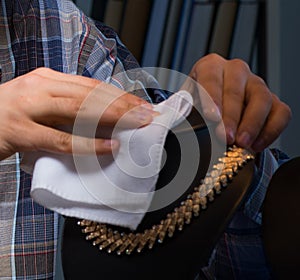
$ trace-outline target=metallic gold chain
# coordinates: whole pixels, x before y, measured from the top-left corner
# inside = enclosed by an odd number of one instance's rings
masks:
[[[226,187],[228,183],[245,163],[254,158],[254,156],[246,150],[235,146],[229,147],[223,158],[219,158],[219,162],[214,165],[212,170],[202,181],[199,187],[196,187],[192,193],[187,196],[186,200],[182,201],[180,206],[176,208],[163,219],[159,224],[151,226],[153,227],[140,232],[132,232],[128,233],[116,231],[109,227],[109,225],[87,220],[82,220],[78,222],[79,226],[83,227],[82,232],[87,234],[86,239],[92,241],[93,246],[99,246],[100,251],[106,249],[108,253],[116,252],[119,255],[125,253],[129,255],[135,251],[140,252],[147,246],[150,250],[157,242],[162,243],[166,236],[172,237],[176,230],[183,231],[184,225],[189,224],[192,218],[199,216],[200,209],[206,209],[208,201],[213,201],[215,193],[221,193],[222,187]]]

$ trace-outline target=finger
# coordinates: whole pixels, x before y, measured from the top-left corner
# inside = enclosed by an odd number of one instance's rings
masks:
[[[30,136],[34,141],[34,150],[39,150],[51,152],[55,153],[72,154],[72,153],[77,154],[106,154],[118,149],[119,147],[119,142],[114,139],[96,139],[83,137],[74,135],[58,130],[40,125],[36,124],[36,125],[32,127],[32,133]],[[33,149],[31,147],[29,150]]]
[[[146,101],[132,94],[129,94],[113,85],[91,78],[78,75],[67,74],[56,71],[46,68],[39,68],[31,73],[33,73],[42,77],[49,79],[49,78],[59,82],[58,85],[63,82],[69,84],[75,84],[88,89],[88,91],[84,90],[83,92],[85,95],[97,87],[103,91],[105,90],[111,92],[112,95],[116,96],[120,96],[128,94],[127,101],[134,105],[145,104],[150,104]],[[74,92],[70,90],[64,93],[68,96],[74,96]],[[54,91],[53,93],[55,97],[55,93],[58,91]],[[59,96],[61,96],[61,92],[59,92]]]
[[[93,91],[92,94],[99,94],[100,99],[107,98],[110,104],[112,100],[117,106],[127,107],[131,108],[133,106],[137,106],[142,105],[146,108],[151,109],[153,108],[153,105],[146,101],[130,93],[125,92],[125,91],[120,89],[113,85],[109,84],[103,82],[96,86]],[[112,99],[113,96],[113,100]]]
[[[247,80],[249,76],[250,72],[249,68],[247,64],[237,59],[235,59],[230,61],[225,65],[224,70],[224,75],[223,98],[223,110],[222,115],[226,133],[227,143],[229,144],[233,144],[236,134],[237,129],[239,125],[244,107],[244,102]]]
[[[273,101],[273,105],[269,115],[265,124],[262,130],[258,136],[255,140],[251,148],[256,152],[260,152],[261,151],[273,143],[287,126],[292,114],[290,108],[284,103],[279,100],[278,97],[273,94],[272,97]]]
[[[246,95],[245,99],[246,105],[241,121],[239,125],[236,137],[236,143],[240,146],[246,148],[251,147],[254,141],[257,137],[260,132],[263,128],[268,117],[270,113],[272,105],[272,96],[269,90],[262,79],[254,75],[251,75],[247,83],[246,90]]]
[[[29,110],[26,114],[32,117],[35,121],[54,125],[59,124],[67,124],[74,121],[78,117],[88,120],[96,119],[106,125],[115,124],[122,116],[126,114],[123,124],[133,127],[138,127],[150,123],[153,118],[154,112],[152,109],[152,105],[148,103],[140,102],[140,99],[113,86],[103,83],[93,89],[80,84],[58,81],[42,77],[37,81],[30,76],[31,82],[35,83],[39,82],[39,93],[43,92],[44,94],[38,94],[26,96],[26,102],[31,103],[23,107],[24,111]],[[50,96],[46,93],[53,93]],[[130,112],[129,115],[125,113]]]
[[[223,71],[225,60],[217,55],[211,54],[200,60],[194,67],[191,73],[191,77],[197,81],[206,91],[209,94],[200,94],[200,101],[204,115],[207,119],[214,121],[218,121],[222,113],[222,107],[223,95],[222,97],[223,89]],[[217,107],[211,105],[211,98],[213,101]]]
[[[183,84],[180,89],[185,90],[191,94],[193,98],[193,105],[205,120],[208,123],[212,121],[213,122],[219,122],[221,119],[221,115],[217,106],[206,90],[199,83],[193,79],[189,77],[188,77]]]
[[[51,86],[52,97],[53,96],[58,98],[65,97],[74,99],[69,101],[63,100],[59,101],[61,105],[63,101],[75,108],[74,112],[83,111],[87,112],[89,110],[94,106],[99,115],[107,116],[103,112],[110,108],[113,113],[115,110],[121,111],[119,115],[115,115],[109,114],[104,123],[115,123],[119,116],[131,110],[136,113],[134,120],[133,126],[148,123],[153,119],[149,117],[156,114],[153,111],[153,106],[146,101],[138,97],[128,93],[112,85],[102,82],[100,83],[95,80],[91,84],[87,83],[94,79],[72,75],[67,75],[59,72],[51,71],[51,76],[60,81],[59,83],[53,82],[49,86],[49,83],[45,83],[48,87]],[[42,70],[42,76],[49,72],[48,71]],[[63,109],[61,113],[65,112],[65,106],[59,106]],[[93,114],[96,110],[91,110],[89,115]],[[128,118],[128,123],[133,119]],[[77,82],[73,83],[74,77]],[[87,109],[86,104],[90,104]],[[73,119],[74,115],[71,115],[71,119]],[[44,113],[45,109],[46,108],[42,108]],[[81,102],[85,102],[82,106]],[[47,103],[48,108],[51,109]],[[111,121],[107,121],[108,118]]]
[[[68,74],[53,70],[49,68],[44,67],[40,67],[30,73],[45,78],[54,80],[60,82],[74,83],[84,85],[93,88],[101,83],[99,80],[73,74]]]
[[[153,109],[152,105],[144,101],[109,84],[101,83],[86,97],[80,108],[76,118],[91,120],[97,120],[102,125],[110,125],[118,123],[119,126],[126,127],[139,127],[150,123],[153,119],[156,113]]]
[[[81,124],[92,125],[96,128],[98,125],[111,126],[118,124],[119,127],[128,128],[137,128],[149,124],[155,115],[155,111],[149,109],[143,106],[134,106],[132,105],[122,106],[115,104],[104,104],[97,97],[96,100],[93,99],[88,102],[87,100],[81,103],[79,99],[61,98],[51,98],[43,101],[39,104],[38,109],[31,111],[31,119],[38,123],[50,126],[68,125],[72,125],[78,120]]]

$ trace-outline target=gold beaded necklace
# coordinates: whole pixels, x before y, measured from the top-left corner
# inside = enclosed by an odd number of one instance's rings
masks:
[[[79,226],[83,227],[82,232],[86,234],[86,239],[92,241],[93,246],[99,246],[100,251],[106,249],[108,253],[116,252],[119,255],[125,253],[129,255],[135,251],[140,252],[145,248],[152,249],[155,244],[164,242],[166,236],[171,238],[176,230],[182,231],[185,225],[190,224],[192,218],[199,216],[200,210],[207,208],[207,201],[213,201],[215,192],[217,194],[221,192],[222,187],[226,187],[228,183],[246,163],[255,158],[252,154],[246,150],[235,146],[228,148],[223,157],[219,158],[219,162],[214,165],[212,171],[204,178],[199,186],[195,188],[192,194],[189,194],[185,200],[162,220],[159,224],[154,225],[150,228],[140,232],[129,232],[131,233],[120,232],[109,227],[109,225],[88,220],[82,220],[78,222]],[[203,191],[207,190],[204,196]]]

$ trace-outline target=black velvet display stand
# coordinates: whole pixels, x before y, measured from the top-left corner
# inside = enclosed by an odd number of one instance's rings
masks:
[[[115,280],[123,279],[138,280],[158,279],[185,280],[194,279],[202,266],[206,264],[216,243],[238,207],[242,201],[251,183],[255,169],[254,161],[249,161],[238,173],[226,188],[220,194],[215,196],[215,200],[209,204],[206,210],[201,211],[199,217],[193,218],[191,224],[185,226],[182,232],[176,231],[172,238],[167,237],[162,244],[156,244],[152,250],[145,249],[140,253],[126,254],[119,256],[115,253],[108,254],[105,250],[101,251],[89,241],[85,240],[85,235],[77,224],[78,219],[66,218],[62,246],[62,262],[65,280],[86,279]],[[193,188],[199,185],[201,180],[206,174],[211,155],[212,140],[207,127],[199,115],[193,112],[188,119],[194,130],[179,127],[178,129],[184,141],[188,141],[191,134],[196,133],[200,150],[200,162],[197,175],[188,190],[177,200],[165,208],[152,212],[147,213],[139,226],[138,230],[149,228],[154,224],[159,224],[160,221],[186,198],[187,194],[192,192]],[[170,131],[165,144],[165,149],[168,155],[164,167],[160,172],[157,184],[157,189],[162,187],[175,175],[180,159],[180,152],[176,138]]]
[[[282,165],[274,174],[269,185],[264,203],[263,212],[263,221],[262,225],[263,233],[263,240],[265,247],[267,258],[274,273],[274,279],[300,279],[300,259],[300,157],[295,157]]]

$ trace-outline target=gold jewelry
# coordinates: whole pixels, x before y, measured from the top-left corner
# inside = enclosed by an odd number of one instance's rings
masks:
[[[218,163],[214,165],[212,170],[201,182],[200,186],[195,188],[193,193],[187,196],[186,200],[182,201],[180,206],[174,209],[172,213],[169,213],[165,219],[161,220],[160,224],[154,225],[150,228],[140,232],[133,231],[129,233],[115,231],[106,224],[85,220],[78,221],[79,226],[83,227],[82,232],[87,234],[86,237],[87,240],[93,240],[92,244],[102,250],[106,248],[108,253],[115,252],[120,255],[124,252],[129,255],[134,251],[141,252],[148,243],[148,249],[152,249],[157,240],[161,244],[167,236],[172,237],[176,229],[181,231],[185,224],[189,224],[192,218],[199,216],[200,210],[207,208],[207,201],[213,201],[215,192],[217,194],[221,192],[222,187],[226,187],[228,182],[232,180],[237,171],[248,161],[255,158],[251,153],[244,149],[234,146],[228,148],[227,152],[225,152],[224,157],[220,158]]]

